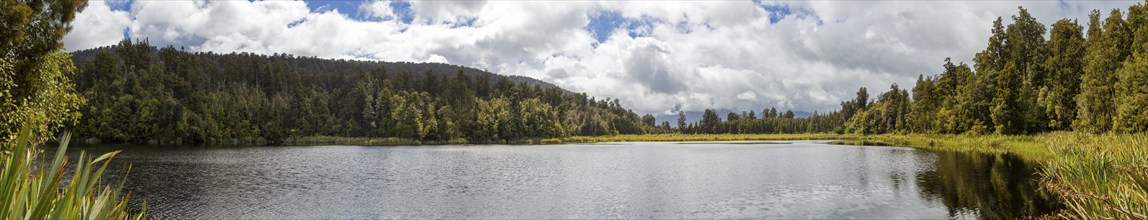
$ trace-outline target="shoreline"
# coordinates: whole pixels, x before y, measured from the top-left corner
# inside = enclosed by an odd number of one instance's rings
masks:
[[[774,141],[797,140],[834,140],[828,144],[897,146],[939,151],[951,151],[996,154],[1013,154],[1024,160],[1038,164],[1042,167],[1040,184],[1043,189],[1056,195],[1068,208],[1049,217],[1122,218],[1143,218],[1148,211],[1148,134],[1092,134],[1076,132],[1053,132],[1029,135],[964,135],[942,134],[898,134],[864,135],[820,133],[804,134],[664,134],[596,136],[577,136],[562,138],[541,138],[510,141],[472,142],[462,139],[446,141],[422,142],[399,138],[377,138],[320,136],[288,138],[280,146],[337,145],[382,146],[418,146],[422,145],[481,144],[542,145],[559,144],[618,142],[678,142],[701,141]],[[227,146],[235,144],[199,146]]]

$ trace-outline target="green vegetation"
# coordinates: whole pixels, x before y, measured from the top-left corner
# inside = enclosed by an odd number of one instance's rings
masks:
[[[860,137],[842,142],[848,144],[906,146],[946,151],[968,151],[1018,155],[1023,159],[1040,163],[1043,167],[1043,182],[1046,188],[1060,196],[1071,214],[1063,217],[1099,219],[1143,219],[1148,212],[1148,134],[1094,134],[1078,132],[1053,132],[1034,136],[1024,135],[1009,136],[1001,135],[979,135],[975,136],[957,135],[876,135]]]
[[[66,134],[60,140],[60,144],[55,156],[48,166],[38,166],[36,157],[42,154],[31,142],[32,136],[30,126],[25,126],[25,130],[14,139],[11,147],[6,149],[0,156],[3,166],[0,172],[0,217],[7,219],[144,219],[146,214],[146,204],[138,211],[132,211],[128,206],[129,195],[123,195],[123,181],[116,186],[102,186],[104,182],[103,174],[110,161],[119,151],[104,154],[94,159],[87,157],[81,152],[79,161],[66,185],[61,185],[69,161],[65,155],[70,136]]]
[[[68,55],[62,52],[62,38],[71,28],[70,24],[76,12],[87,6],[87,0],[34,1],[14,0],[0,0],[0,31],[0,61],[0,144],[7,146],[25,124],[39,125],[31,128],[34,134],[51,134],[81,116],[75,110],[85,102],[75,92],[69,79],[74,69]]]
[[[1148,90],[1148,58],[1142,51],[1148,44],[1148,6],[1138,4],[1128,8],[1127,18],[1120,10],[1113,10],[1107,19],[1101,21],[1099,11],[1091,12],[1086,39],[1083,27],[1073,20],[1062,19],[1047,28],[1023,8],[1019,8],[1018,15],[1012,17],[1012,23],[1005,25],[1000,17],[995,21],[986,48],[973,58],[975,69],[964,63],[955,64],[946,58],[941,74],[919,77],[911,95],[895,83],[874,100],[870,100],[868,88],[858,89],[855,99],[841,102],[841,110],[804,118],[793,118],[791,114],[779,114],[772,108],[763,110],[760,119],[750,112],[729,115],[724,122],[713,110],[707,109],[700,122],[688,125],[679,116],[678,131],[685,134],[806,133],[904,134],[909,133],[938,134],[990,134],[1013,135],[1072,130],[1093,133],[1134,133],[1148,131]],[[1049,31],[1048,41],[1043,37]]]
[[[576,136],[562,139],[565,142],[584,143],[589,142],[660,142],[683,141],[730,141],[753,140],[820,140],[841,139],[847,137],[846,135],[823,133],[803,133],[799,134],[661,134],[639,135],[592,136]]]
[[[1148,219],[1148,136],[1142,133],[1133,135],[1072,133],[1065,133],[1038,136],[1038,140],[1050,149],[1055,156],[1045,164],[1044,178],[1050,188],[1062,195],[1071,211],[1078,216],[1086,218],[1105,219]]]
[[[605,135],[667,132],[667,127],[659,128],[623,107],[617,99],[599,99],[569,92],[549,84],[523,77],[507,77],[474,69],[442,64],[393,63],[324,59],[278,55],[192,53],[169,47],[156,49],[145,42],[133,42],[124,40],[119,45],[76,52],[74,57],[80,73],[74,79],[78,91],[89,101],[80,111],[83,115],[77,128],[77,135],[86,139],[108,142],[210,144],[308,142],[316,137],[347,137],[391,140],[384,143],[499,143],[517,140],[559,138],[575,135]]]
[[[858,138],[850,143],[875,143],[936,149],[1016,154],[1044,165],[1044,186],[1061,196],[1069,209],[1070,217],[1106,219],[1142,219],[1148,217],[1148,138],[1148,114],[1144,110],[1148,105],[1148,62],[1142,49],[1148,46],[1148,6],[1138,4],[1128,8],[1127,16],[1116,8],[1102,22],[1099,11],[1091,12],[1086,38],[1082,27],[1074,21],[1063,19],[1052,25],[1049,41],[1044,42],[1045,29],[1022,7],[1006,29],[1000,18],[996,21],[986,49],[975,57],[976,72],[964,64],[955,65],[946,60],[943,74],[919,78],[908,112],[901,112],[899,106],[904,104],[895,85],[874,103],[860,105],[859,112],[843,125],[847,133],[886,134]],[[911,126],[899,126],[903,118]],[[843,104],[843,109],[856,106]]]
[[[32,0],[0,0],[0,45],[0,163],[4,164],[0,172],[0,219],[145,219],[146,206],[134,214],[127,205],[130,196],[122,194],[122,182],[116,187],[104,186],[103,173],[112,157],[119,152],[108,153],[93,159],[81,153],[80,160],[73,169],[71,179],[64,179],[64,175],[69,169],[65,154],[70,137],[67,132],[59,139],[60,145],[54,158],[47,164],[37,158],[43,153],[37,147],[63,128],[74,124],[80,117],[78,110],[86,101],[75,91],[71,79],[74,68],[68,54],[62,52],[61,38],[71,29],[70,23],[77,12],[87,6],[87,0],[36,1]]]

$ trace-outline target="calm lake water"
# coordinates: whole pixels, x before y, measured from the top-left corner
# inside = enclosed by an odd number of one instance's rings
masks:
[[[813,140],[779,144],[739,143],[616,143],[527,146],[487,145],[385,147],[342,146],[270,147],[127,147],[116,159],[133,164],[126,186],[133,194],[133,203],[146,199],[150,218],[256,219],[403,218],[594,218],[970,218],[1009,219],[1048,212],[1057,206],[1036,188],[1035,169],[1012,156],[929,151],[897,147],[827,145]],[[107,152],[110,147],[81,147],[90,152]],[[113,180],[120,180],[122,168],[109,171]]]

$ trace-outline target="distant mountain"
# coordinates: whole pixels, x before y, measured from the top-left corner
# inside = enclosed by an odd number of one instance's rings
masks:
[[[656,120],[659,125],[663,122],[669,122],[671,127],[677,127],[677,119],[678,115],[676,113],[669,115],[655,115]],[[687,124],[699,122],[701,119],[704,111],[685,111],[686,119]],[[806,118],[812,116],[814,112],[800,111],[794,111],[795,118]],[[734,112],[733,110],[725,109],[719,109],[715,110],[724,122],[727,116],[730,112]],[[756,115],[760,118],[761,114],[758,110],[754,110]],[[737,111],[739,115],[742,111]]]

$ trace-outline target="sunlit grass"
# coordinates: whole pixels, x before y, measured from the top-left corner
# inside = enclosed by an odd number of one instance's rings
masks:
[[[1044,180],[1049,187],[1063,196],[1066,204],[1076,216],[1086,219],[1148,219],[1148,164],[1148,134],[1105,134],[1101,135],[1061,132],[1037,137],[1056,155],[1046,164]]]
[[[729,141],[752,140],[820,140],[839,139],[845,137],[844,135],[823,133],[817,133],[813,134],[658,134],[636,135],[593,136],[577,136],[561,139],[566,142],[583,143],[594,142],[660,142],[683,141]]]
[[[1027,160],[1038,161],[1049,159],[1053,154],[1041,143],[1035,140],[1034,136],[1016,135],[961,135],[939,134],[913,134],[909,135],[883,134],[885,135],[853,136],[845,139],[842,143],[860,145],[883,145],[917,147],[938,150],[983,152],[990,153],[1014,153]]]
[[[65,156],[69,139],[67,133],[60,141],[60,145],[53,160],[48,165],[37,165],[36,157],[43,153],[29,142],[31,134],[26,128],[0,156],[3,166],[0,176],[0,218],[7,219],[143,219],[146,212],[146,205],[138,212],[131,211],[128,206],[129,194],[122,194],[123,182],[113,186],[104,184],[103,174],[110,161],[119,151],[104,154],[94,159],[81,153],[80,160],[71,179],[64,182],[63,177],[69,161]]]
[[[1148,212],[1148,134],[1106,134],[1100,135],[1072,132],[1055,132],[1033,136],[969,135],[879,135],[852,138],[844,142],[850,144],[873,144],[916,147],[929,149],[994,153],[1010,153],[1018,155],[1026,160],[1034,161],[1043,165],[1043,185],[1048,189],[1060,195],[1068,210],[1060,217],[1087,219],[1146,219]]]

